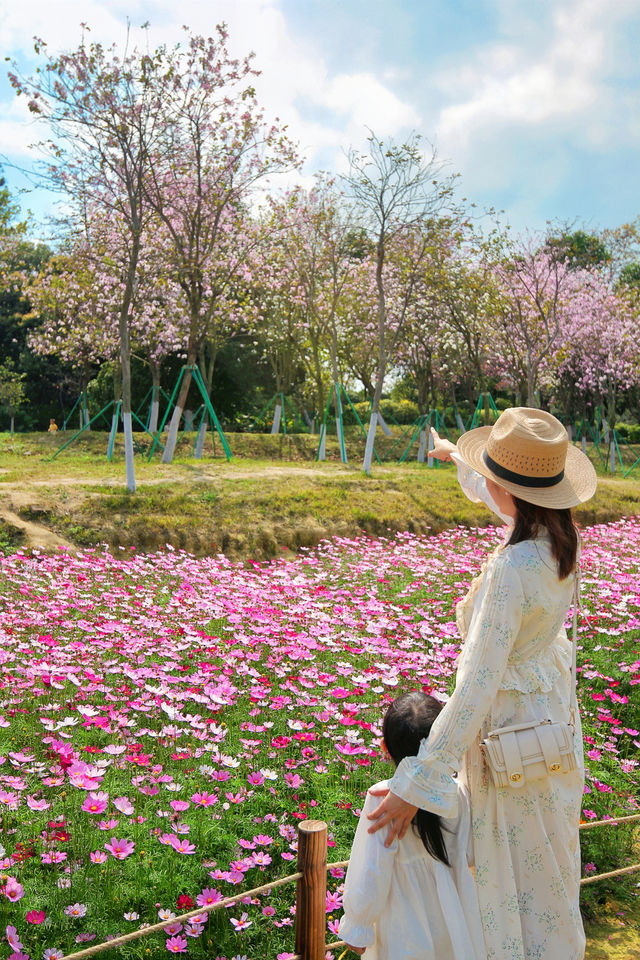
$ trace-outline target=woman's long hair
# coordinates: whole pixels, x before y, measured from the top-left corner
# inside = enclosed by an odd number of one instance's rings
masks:
[[[383,719],[382,732],[387,750],[396,766],[407,756],[417,756],[422,740],[428,737],[432,725],[442,708],[442,704],[434,698],[419,691],[415,691],[399,697],[389,707]],[[443,835],[443,828],[438,814],[423,810],[418,810],[412,822],[426,850],[431,856],[449,866],[449,862]]]
[[[548,531],[551,542],[551,551],[557,565],[559,579],[563,580],[575,570],[579,540],[579,534],[570,509],[555,509],[532,504],[520,499],[514,495],[513,499],[517,510],[513,530],[508,541],[509,546],[528,539],[535,538],[543,526]]]

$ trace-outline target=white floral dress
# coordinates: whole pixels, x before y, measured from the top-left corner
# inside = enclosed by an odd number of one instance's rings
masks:
[[[571,646],[563,626],[572,597],[574,577],[559,580],[548,540],[545,536],[496,550],[456,611],[458,626],[464,642],[458,665],[455,691],[433,725],[428,741],[423,741],[418,757],[404,758],[389,786],[393,793],[413,804],[451,818],[456,810],[456,785],[452,773],[459,771],[471,794],[476,878],[488,960],[583,960],[585,941],[579,906],[580,855],[578,830],[584,779],[581,726],[576,716],[575,745],[579,763],[576,771],[537,781],[518,789],[495,787],[490,780],[477,741],[491,729],[534,719],[570,720]],[[471,499],[487,501],[483,479],[458,463],[462,488]]]

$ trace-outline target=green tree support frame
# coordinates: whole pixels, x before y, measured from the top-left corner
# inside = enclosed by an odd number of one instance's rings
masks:
[[[267,403],[256,417],[254,422],[258,422],[272,405],[275,407],[280,403],[281,413],[281,419],[283,434],[287,436],[286,419],[286,411],[288,407],[293,417],[294,422],[304,431],[309,430],[303,423],[297,411],[291,401],[282,391],[274,395]]]
[[[412,435],[409,442],[398,461],[398,463],[406,462],[411,449],[421,432],[427,429],[427,427],[433,426],[438,433],[446,433],[447,437],[451,439],[444,417],[439,413],[437,409],[431,409],[429,413],[419,418],[414,422]],[[437,459],[435,462],[436,469],[440,465]],[[405,436],[408,431],[405,431],[400,440]]]
[[[341,459],[343,463],[347,463],[347,457],[344,439],[344,427],[342,415],[342,405],[339,399],[343,396],[355,417],[359,428],[365,438],[367,437],[367,432],[347,392],[342,384],[335,383],[332,387],[327,400],[320,432],[320,440],[316,452],[316,461],[320,460],[320,453],[323,439],[326,435],[327,423],[332,400],[335,392],[338,400],[338,415],[340,428],[338,432],[340,447]],[[374,447],[374,454],[378,463],[382,462]]]
[[[222,430],[220,423],[211,403],[203,378],[198,366],[194,364],[183,366],[178,377],[165,412],[159,429],[155,437],[147,458],[150,462],[157,445],[160,443],[160,438],[173,407],[183,378],[187,371],[191,372],[193,380],[201,395],[205,409],[219,436],[227,461],[232,457],[230,448]]]

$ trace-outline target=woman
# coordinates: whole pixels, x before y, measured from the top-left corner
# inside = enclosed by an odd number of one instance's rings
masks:
[[[418,807],[450,818],[456,811],[455,771],[459,771],[471,794],[476,875],[488,960],[583,960],[585,941],[579,907],[580,862],[578,828],[584,777],[580,720],[575,710],[575,747],[578,769],[527,783],[518,789],[494,787],[478,743],[492,729],[533,720],[571,721],[571,646],[563,626],[575,587],[577,573],[578,537],[569,508],[592,497],[596,487],[595,469],[584,455],[570,444],[562,424],[547,412],[526,408],[505,410],[492,428],[484,427],[463,434],[456,446],[435,436],[434,457],[456,461],[462,488],[472,500],[482,499],[511,524],[505,543],[492,554],[455,613],[464,643],[458,666],[455,691],[436,720],[417,757],[405,758],[399,765],[383,802],[370,816],[373,831],[389,826],[386,844],[405,833]]]

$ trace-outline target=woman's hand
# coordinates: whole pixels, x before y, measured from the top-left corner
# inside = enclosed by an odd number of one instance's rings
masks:
[[[430,427],[430,431],[434,446],[429,452],[429,456],[442,461],[450,461],[452,452],[456,450],[456,445],[444,438],[441,438],[434,427]]]
[[[366,947],[358,947],[350,945],[351,944],[346,944],[346,949],[350,950],[360,956],[364,954]]]
[[[376,821],[367,831],[372,834],[389,824],[389,829],[385,841],[385,847],[389,847],[395,838],[401,839],[407,831],[418,809],[387,790],[370,790],[373,795],[380,796],[384,794],[385,798],[375,811],[368,815],[368,819]]]

